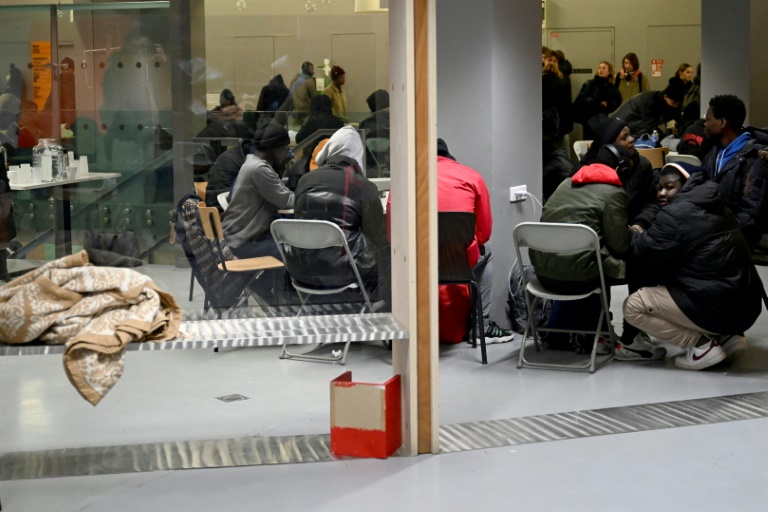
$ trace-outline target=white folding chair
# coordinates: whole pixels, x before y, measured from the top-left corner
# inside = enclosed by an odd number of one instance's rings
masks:
[[[692,164],[697,166],[701,166],[701,162],[699,158],[694,155],[682,154],[673,152],[669,152],[665,157],[666,163],[678,162],[682,162]]]
[[[364,313],[367,309],[370,313],[373,308],[361,277],[350,250],[345,236],[339,226],[332,222],[320,220],[288,219],[279,219],[272,222],[271,227],[272,236],[277,245],[292,283],[299,296],[302,304],[296,316],[301,315],[310,295],[328,295],[337,294],[349,289],[358,288],[363,297],[364,304],[360,312]],[[286,250],[287,246],[300,249],[323,249],[333,247],[340,247],[344,249],[345,256],[355,276],[355,280],[339,287],[317,288],[308,286],[295,280],[293,276],[298,263]],[[347,340],[341,355],[333,355],[329,357],[290,353],[284,344],[280,358],[314,361],[337,362],[343,365],[351,342]]]
[[[575,153],[578,160],[581,160],[588,150],[593,141],[591,140],[584,140],[580,141],[577,141],[573,143],[574,154]]]
[[[600,286],[586,293],[580,294],[559,294],[546,289],[537,279],[531,282],[527,280],[525,272],[522,272],[528,316],[519,355],[517,367],[520,368],[524,365],[537,368],[563,369],[594,372],[596,367],[596,350],[601,336],[608,336],[611,344],[611,354],[601,357],[600,365],[613,359],[616,338],[611,325],[607,290],[603,271],[599,238],[595,231],[587,226],[576,224],[524,222],[516,226],[513,231],[513,239],[518,260],[522,264],[521,248],[527,248],[542,252],[560,254],[558,255],[590,252],[594,254],[599,272]],[[533,321],[535,309],[539,300],[544,299],[562,301],[573,301],[583,299],[597,293],[601,299],[602,307],[595,330],[560,329],[537,327]],[[569,364],[532,362],[525,359],[525,347],[529,330],[531,332],[536,350],[540,350],[540,332],[555,332],[593,334],[594,338],[590,358],[585,364]],[[608,327],[607,333],[601,329],[604,319]]]

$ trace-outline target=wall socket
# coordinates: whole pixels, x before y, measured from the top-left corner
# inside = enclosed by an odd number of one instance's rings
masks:
[[[510,187],[510,202],[512,203],[516,202],[525,201],[527,197],[527,185],[519,185],[521,186]]]

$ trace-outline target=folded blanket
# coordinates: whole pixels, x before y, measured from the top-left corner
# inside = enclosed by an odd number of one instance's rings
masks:
[[[6,343],[19,344],[39,340],[49,344],[66,344],[64,359],[65,370],[70,381],[85,399],[95,406],[116,383],[123,371],[125,347],[129,342],[170,340],[177,335],[182,316],[181,310],[172,295],[157,288],[150,278],[131,269],[90,266],[86,250],[76,254],[52,261],[0,287],[0,340]]]

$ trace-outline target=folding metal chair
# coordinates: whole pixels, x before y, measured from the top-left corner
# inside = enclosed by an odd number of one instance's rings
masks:
[[[286,270],[291,278],[292,285],[297,292],[301,301],[301,305],[296,316],[300,316],[311,295],[329,295],[341,293],[349,289],[357,288],[363,297],[364,304],[360,312],[372,312],[373,308],[361,276],[350,250],[345,236],[339,226],[332,222],[321,220],[287,219],[279,219],[272,222],[271,227],[271,232],[285,264]],[[355,280],[342,286],[324,288],[312,287],[296,281],[293,277],[294,273],[298,271],[299,262],[286,251],[286,247],[301,249],[324,249],[334,247],[343,248],[346,259],[354,274]],[[313,361],[336,362],[344,365],[351,341],[346,341],[341,355],[319,356],[291,353],[284,344],[280,358]]]
[[[593,141],[591,140],[584,140],[580,141],[573,142],[574,153],[579,161],[587,152],[589,148]]]
[[[671,152],[666,155],[665,159],[666,163],[679,162],[683,162],[691,164],[698,166],[701,166],[701,160],[694,155],[675,153]]]
[[[522,274],[528,313],[528,319],[520,349],[517,367],[527,366],[538,368],[562,369],[594,372],[596,368],[596,350],[601,336],[608,336],[611,343],[611,353],[601,358],[600,365],[613,359],[616,338],[610,322],[609,302],[602,264],[599,236],[588,226],[573,224],[524,222],[516,226],[513,231],[513,238],[517,259],[523,265],[521,248],[527,248],[542,252],[559,254],[559,255],[590,252],[595,256],[599,273],[600,286],[586,293],[578,294],[565,294],[555,293],[545,288],[537,279],[529,282],[524,271]],[[593,294],[599,294],[602,306],[595,330],[562,329],[537,327],[534,322],[534,311],[539,300],[544,299],[563,301],[572,301],[584,299]],[[590,358],[585,364],[567,364],[532,362],[525,359],[526,339],[530,330],[536,350],[540,350],[540,332],[551,332],[593,334],[594,338]],[[601,331],[604,319],[608,327],[608,331]]]
[[[472,270],[467,259],[467,250],[474,240],[476,219],[474,214],[469,212],[438,212],[438,283],[442,285],[468,285],[470,292],[470,339],[475,349],[477,345],[477,338],[480,337],[482,364],[487,364],[487,356],[483,322],[482,305],[478,286],[475,282]]]

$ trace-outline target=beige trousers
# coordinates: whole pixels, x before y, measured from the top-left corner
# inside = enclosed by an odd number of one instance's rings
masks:
[[[623,307],[624,317],[627,322],[657,339],[688,349],[693,348],[702,335],[713,335],[692,322],[678,307],[665,286],[660,286],[643,288],[632,294],[625,301]]]

